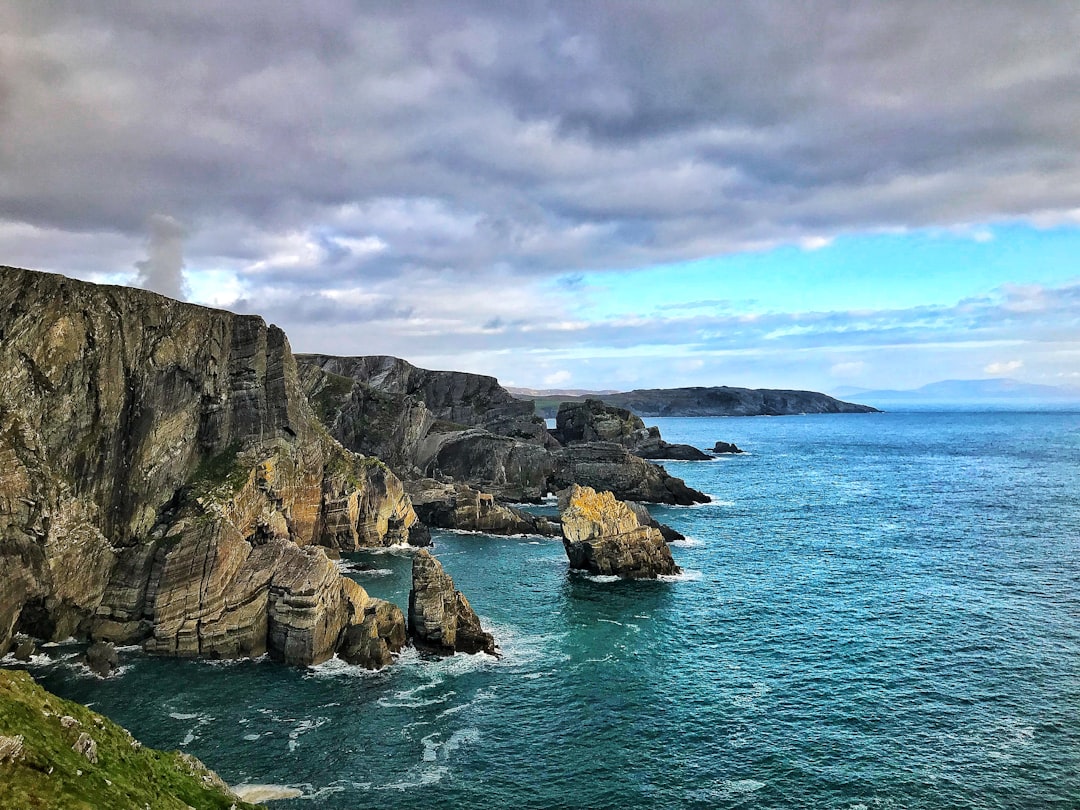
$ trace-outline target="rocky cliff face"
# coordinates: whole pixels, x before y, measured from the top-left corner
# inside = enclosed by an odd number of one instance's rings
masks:
[[[459,425],[484,428],[493,433],[548,445],[551,440],[542,419],[535,416],[531,404],[516,399],[500,385],[495,377],[455,371],[436,371],[419,368],[399,358],[387,356],[339,357],[324,355],[301,354],[297,359],[302,364],[313,365],[326,372],[361,383],[379,393],[409,398],[423,404],[434,418]]]
[[[616,442],[640,458],[651,459],[706,460],[711,457],[691,445],[669,443],[663,440],[657,427],[646,427],[642,419],[627,409],[611,406],[598,399],[587,399],[582,402],[564,402],[560,405],[556,419],[555,437],[563,444],[573,444],[593,442]]]
[[[575,484],[611,491],[617,499],[663,504],[686,505],[710,502],[709,496],[686,485],[682,479],[669,475],[663,467],[646,461],[631,453],[621,445],[611,442],[593,442],[566,446],[554,454],[555,470],[548,481],[551,489],[560,490]]]
[[[425,525],[430,527],[482,532],[488,534],[508,535],[525,534],[552,536],[558,533],[557,523],[542,516],[533,515],[516,508],[500,503],[489,493],[482,492],[462,483],[444,483],[430,479],[421,479],[407,483],[407,490],[418,515]]]
[[[283,332],[258,318],[188,305],[135,289],[98,286],[16,268],[0,268],[0,649],[16,628],[45,639],[75,634],[126,642],[143,640],[152,651],[178,655],[236,656],[269,653],[286,661],[311,664],[333,654],[345,629],[361,622],[374,601],[354,583],[339,577],[319,546],[346,549],[405,542],[417,518],[399,480],[379,461],[354,456],[331,438],[315,418],[299,385],[295,363]]]
[[[565,549],[572,568],[587,570],[596,574],[636,579],[650,578],[678,573],[679,569],[658,529],[641,524],[637,510],[614,498],[610,492],[598,493],[590,488],[575,485],[560,493],[560,510]]]

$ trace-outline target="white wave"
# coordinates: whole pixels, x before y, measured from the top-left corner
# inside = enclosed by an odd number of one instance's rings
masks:
[[[727,792],[738,794],[743,794],[755,792],[765,787],[767,783],[765,782],[753,779],[741,779],[739,780],[725,780],[723,786]]]
[[[173,719],[178,720],[191,720],[200,717],[200,714],[196,713],[189,713],[171,712],[168,716]]]
[[[378,787],[377,790],[397,790],[402,791],[438,783],[451,772],[447,766],[435,766],[416,770],[419,774],[414,778],[392,783]]]
[[[600,622],[608,623],[620,626],[624,626],[623,623],[615,620],[605,619],[600,619],[596,620]]]
[[[680,573],[676,574],[658,576],[658,580],[666,582],[679,582],[700,581],[703,575],[701,571],[683,569]]]
[[[702,547],[706,544],[700,539],[689,537],[684,537],[683,539],[670,541],[667,545],[675,547],[688,548]]]
[[[303,795],[303,791],[292,786],[247,783],[234,786],[231,789],[236,796],[247,802],[255,803],[283,799],[299,798]]]
[[[359,677],[364,678],[383,677],[387,676],[386,670],[370,670],[358,665],[350,664],[342,659],[335,656],[320,664],[307,667],[306,674],[316,678],[335,677]]]
[[[360,550],[367,554],[389,554],[397,556],[411,556],[420,548],[406,543],[400,543],[388,546],[376,547],[365,547]]]
[[[195,735],[193,730],[189,730],[184,738],[180,743],[180,746],[185,747],[195,740],[198,737]]]
[[[571,568],[571,573],[594,582],[605,584],[621,581],[621,577],[614,575],[605,575],[593,574],[583,569],[575,569]]]
[[[299,737],[324,725],[330,722],[330,718],[326,717],[317,717],[317,718],[301,720],[289,734],[289,739],[288,748],[290,752],[295,751],[299,744]]]

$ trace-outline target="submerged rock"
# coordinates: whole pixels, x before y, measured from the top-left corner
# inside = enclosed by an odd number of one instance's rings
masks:
[[[463,652],[497,654],[493,636],[482,629],[478,617],[463,594],[455,589],[452,578],[445,572],[440,562],[426,550],[421,550],[413,557],[412,576],[412,587],[409,598],[408,624],[410,633],[418,646],[443,653]]]
[[[590,488],[575,485],[559,494],[564,545],[571,567],[602,575],[612,575],[632,579],[655,578],[680,572],[658,528],[642,525],[635,510],[627,504],[614,498],[610,492],[597,492]]]

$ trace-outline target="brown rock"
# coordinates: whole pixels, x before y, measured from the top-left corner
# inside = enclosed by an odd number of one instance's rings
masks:
[[[113,643],[99,641],[92,644],[87,650],[84,661],[91,671],[101,677],[108,677],[117,669],[119,664],[117,652]]]
[[[425,549],[414,555],[412,573],[412,588],[410,592],[408,621],[410,633],[417,645],[442,653],[465,652],[470,653],[485,652],[491,655],[497,654],[493,637],[482,629],[478,617],[463,594],[455,589],[452,578],[443,570],[441,563]]]
[[[678,568],[659,530],[640,523],[637,513],[627,504],[615,499],[610,492],[598,493],[590,488],[575,485],[559,494],[565,549],[572,568],[583,569],[596,574],[618,576],[633,579],[650,578],[678,573]]]

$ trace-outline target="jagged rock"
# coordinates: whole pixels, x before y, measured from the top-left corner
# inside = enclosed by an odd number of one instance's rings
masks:
[[[97,749],[97,743],[88,733],[82,732],[72,747],[75,752],[81,754],[92,764],[97,764],[98,760]]]
[[[125,643],[145,640],[148,649],[165,654],[227,656],[259,654],[267,648],[296,663],[310,663],[327,652],[352,620],[341,585],[316,588],[313,599],[329,598],[333,604],[313,607],[315,625],[267,642],[272,622],[271,590],[282,609],[310,597],[289,589],[290,566],[301,545],[347,550],[405,542],[418,521],[399,479],[378,459],[357,457],[332,439],[316,419],[299,384],[295,362],[284,334],[261,319],[180,303],[143,290],[100,286],[14,268],[0,268],[0,609],[0,648],[8,648],[14,630],[50,640],[75,635]]]
[[[22,735],[18,735],[10,736],[0,735],[0,763],[9,762],[15,762],[22,758],[25,739]]]
[[[85,663],[90,670],[101,677],[108,677],[120,666],[114,643],[98,641],[90,645],[86,652],[84,659]]]
[[[413,557],[412,576],[412,587],[409,598],[408,624],[410,633],[418,646],[444,653],[462,652],[471,653],[483,652],[493,655],[497,654],[493,637],[482,629],[479,619],[463,594],[455,589],[452,578],[444,571],[440,562],[426,550],[421,550]]]
[[[13,655],[17,661],[28,662],[38,649],[36,643],[33,639],[27,638],[20,641],[15,648]]]
[[[461,483],[443,483],[429,478],[406,483],[407,492],[420,519],[427,526],[441,528],[483,532],[489,534],[533,534],[553,537],[558,531],[557,523],[543,516],[537,516],[497,502],[493,495],[481,492]]]
[[[399,607],[383,600],[372,599],[366,607],[362,621],[347,628],[338,650],[338,656],[350,663],[374,670],[390,664],[393,660],[392,654],[400,651],[406,642],[406,629],[404,617]]]
[[[735,445],[736,444],[721,441],[717,441],[711,451],[716,454],[741,454],[745,452]]]
[[[75,718],[69,715],[63,715],[59,720],[61,727],[68,729],[81,725],[81,723]]]
[[[651,578],[678,573],[678,568],[659,530],[641,524],[634,509],[617,499],[609,492],[598,493],[590,488],[575,485],[559,493],[559,501],[565,549],[572,568],[583,569],[596,574],[618,576],[633,579]]]
[[[662,439],[658,428],[645,426],[641,418],[628,410],[608,405],[598,399],[589,399],[582,401],[569,401],[561,403],[556,418],[556,438],[565,445],[577,443],[600,442],[614,442],[623,446],[639,457],[649,459],[695,460],[708,460],[709,456],[691,445],[669,443]]]
[[[639,458],[620,445],[608,441],[568,445],[555,453],[556,469],[550,480],[551,488],[560,490],[575,484],[611,491],[617,499],[681,505],[709,502],[710,497],[689,487],[680,479],[669,475],[662,467]]]

